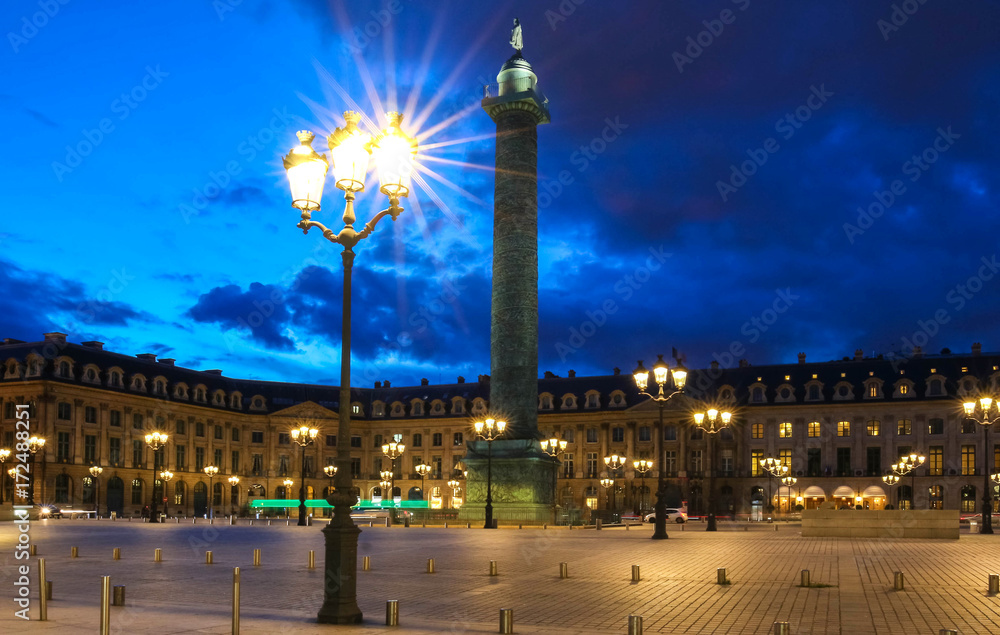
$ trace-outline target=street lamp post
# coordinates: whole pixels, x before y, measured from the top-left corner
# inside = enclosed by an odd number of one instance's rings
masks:
[[[600,479],[599,484],[605,489],[606,495],[606,506],[609,511],[611,507],[610,499],[611,493],[610,488],[612,488],[614,484],[614,479],[605,477]]]
[[[474,423],[474,432],[476,436],[487,441],[488,450],[487,473],[487,494],[485,508],[485,521],[484,528],[488,529],[492,528],[496,528],[493,518],[492,491],[492,442],[504,434],[507,424],[505,421],[489,418]]]
[[[760,465],[768,474],[768,507],[773,509],[773,501],[771,483],[772,477],[776,477],[781,478],[788,474],[789,470],[788,466],[782,464],[781,460],[773,457],[769,457],[760,460]]]
[[[559,461],[558,457],[560,453],[564,452],[568,445],[567,441],[553,437],[552,438],[540,441],[540,445],[543,452],[556,459],[557,467],[553,470],[552,487],[553,515],[553,523],[557,523],[557,479],[558,465]]]
[[[350,517],[351,506],[358,500],[352,484],[350,439],[351,419],[351,275],[355,254],[353,248],[373,232],[378,222],[388,214],[394,221],[403,210],[398,201],[409,194],[409,184],[417,149],[416,140],[405,135],[401,129],[402,114],[387,113],[388,126],[374,140],[357,126],[361,115],[347,111],[344,125],[329,136],[328,143],[334,163],[335,183],[345,194],[344,228],[337,232],[311,219],[312,212],[320,210],[324,182],[329,166],[326,157],[315,152],[310,145],[315,135],[308,131],[299,131],[300,144],[283,159],[292,194],[292,206],[302,211],[298,227],[306,233],[313,228],[320,229],[324,238],[343,247],[344,280],[341,337],[341,370],[339,409],[337,461],[336,490],[330,501],[334,507],[334,519],[323,529],[325,541],[325,580],[338,582],[324,584],[324,600],[317,617],[318,622],[336,624],[361,623],[363,615],[357,604],[357,538],[360,531]],[[374,153],[380,180],[380,191],[389,198],[390,206],[380,212],[360,231],[355,230],[354,202],[356,193],[364,190],[369,160]]]
[[[454,508],[454,502],[459,488],[461,484],[458,480],[452,479],[447,482],[447,485],[451,488],[452,492],[452,508]]]
[[[167,470],[162,470],[159,474],[161,480],[162,494],[161,498],[162,498],[164,505],[164,515],[168,514],[168,494],[167,483],[173,478],[174,474]]]
[[[2,504],[6,483],[6,477],[2,468],[3,465],[11,454],[11,450],[4,448],[0,450],[0,504]]]
[[[299,511],[298,526],[306,526],[306,507],[305,503],[306,489],[306,448],[313,443],[319,433],[318,429],[304,425],[290,431],[290,436],[293,441],[302,447],[301,461],[301,478],[299,494]]]
[[[652,539],[664,539],[668,538],[666,530],[666,484],[665,475],[666,463],[664,459],[663,440],[664,418],[664,407],[671,398],[682,393],[686,382],[687,371],[679,361],[676,368],[670,370],[662,355],[658,355],[658,360],[653,369],[654,379],[660,389],[655,397],[646,391],[650,373],[644,368],[641,359],[633,374],[639,393],[645,395],[657,402],[659,409],[659,422],[658,429],[660,449],[657,490],[655,508],[655,527]],[[668,395],[665,391],[665,387],[671,391]]]
[[[100,518],[99,501],[99,484],[100,486],[99,478],[103,471],[102,467],[98,465],[94,465],[89,468],[89,472],[93,478],[95,491],[95,512],[97,517]]]
[[[890,488],[890,492],[889,499],[891,504],[891,495],[892,487],[898,484],[900,476],[896,474],[889,474],[882,477],[883,482]],[[901,501],[897,500],[897,509]],[[896,497],[899,499],[900,497]]]
[[[231,501],[231,509],[233,505],[233,493],[235,492],[236,496],[235,511],[232,512],[233,517],[239,514],[239,491],[238,486],[240,479],[237,475],[232,475],[227,479],[231,486],[231,491],[230,495]]]
[[[623,455],[611,454],[613,455],[604,457],[604,461],[609,471],[609,474],[612,481],[612,487],[611,491],[615,498],[615,511],[619,508],[616,491],[614,485],[618,470],[624,467],[627,462],[627,458]]]
[[[32,436],[28,440],[28,450],[31,456],[30,475],[28,486],[28,499],[27,504],[34,505],[34,487],[36,470],[35,469],[35,455],[44,448],[46,441],[43,437]],[[44,467],[44,451],[41,456]],[[44,481],[43,486],[44,489]]]
[[[901,477],[908,474],[911,476],[910,507],[911,510],[915,509],[915,469],[925,462],[926,457],[912,452],[911,454],[900,458],[899,462],[891,466],[893,473]]]
[[[709,458],[711,462],[711,468],[708,472],[709,476],[708,501],[708,523],[705,531],[717,531],[717,522],[714,507],[714,483],[715,461],[712,449],[715,435],[730,424],[732,416],[731,412],[720,412],[714,408],[710,408],[704,413],[699,412],[694,414],[695,423],[709,434]]]
[[[285,478],[282,482],[284,489],[284,499],[288,500],[290,489],[294,484],[293,480],[289,478]],[[288,508],[286,505],[286,520],[288,517]]]
[[[639,500],[637,504],[637,515],[641,516],[644,510],[644,506],[645,490],[644,481],[646,473],[653,467],[653,461],[645,459],[633,460],[634,471],[640,474],[640,493]]]
[[[203,470],[209,478],[208,498],[209,506],[209,517],[210,519],[214,518],[214,491],[212,483],[214,476],[218,475],[219,469],[217,466],[212,465],[203,467]]]
[[[157,472],[157,461],[158,451],[168,442],[168,435],[159,431],[155,431],[145,435],[145,442],[152,451],[153,455],[152,466],[153,480],[151,488],[153,493],[149,521],[151,523],[158,523],[158,497],[156,492]]]
[[[791,499],[791,487],[797,483],[797,478],[790,476],[786,476],[781,479],[781,483],[788,489],[789,499]],[[792,509],[789,503],[789,512]],[[797,499],[800,497],[796,497],[796,501]]]
[[[395,509],[394,489],[395,473],[395,459],[401,456],[405,450],[406,446],[402,443],[396,441],[392,441],[382,445],[382,449],[383,455],[390,459],[389,479],[390,483],[389,498],[391,503],[391,507]]]
[[[14,486],[17,471],[18,470],[14,467],[12,467],[8,469],[7,468],[6,473],[10,478],[11,483],[13,488]],[[11,502],[13,503],[17,502],[13,499],[16,497],[16,494],[12,492]]]
[[[329,479],[329,484],[328,486],[326,499],[329,505],[329,501],[332,496],[334,489],[334,478],[338,470],[337,466],[333,465],[328,465],[323,468],[324,472]]]
[[[421,498],[428,502],[428,508],[429,506],[429,499],[427,498],[424,486],[426,476],[429,474],[432,468],[429,464],[423,464],[423,463],[414,467],[415,471],[420,475],[421,479]]]
[[[983,427],[984,433],[984,490],[982,502],[982,524],[980,530],[980,534],[993,534],[992,521],[992,487],[990,483],[990,461],[992,454],[989,444],[989,427],[1000,420],[1000,403],[988,396],[980,397],[979,402],[969,401],[962,404],[966,418],[975,422]]]

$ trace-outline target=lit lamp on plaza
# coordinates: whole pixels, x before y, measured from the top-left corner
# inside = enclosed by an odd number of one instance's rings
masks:
[[[94,465],[89,468],[89,472],[93,480],[93,484],[95,495],[95,512],[98,517],[100,517],[99,502],[100,483],[99,478],[103,471],[102,467],[98,465]]]
[[[306,491],[306,448],[313,443],[319,433],[318,429],[304,425],[290,431],[291,440],[302,447],[301,460],[301,469],[300,474],[301,478],[299,494],[299,511],[298,526],[306,526],[306,507],[305,503]]]
[[[329,485],[327,491],[328,497],[333,493],[334,489],[334,478],[338,470],[337,466],[333,465],[328,465],[323,468],[324,473],[328,477],[329,481]]]
[[[159,475],[161,480],[162,494],[162,498],[164,506],[164,515],[168,514],[168,504],[167,483],[173,478],[174,474],[167,470],[160,470]]]
[[[0,504],[3,504],[3,498],[6,487],[6,477],[3,471],[0,471]],[[10,456],[11,450],[4,448],[0,450],[0,470],[2,470],[2,466]]]
[[[761,458],[759,463],[762,469],[768,473],[768,512],[771,513],[774,507],[773,503],[771,483],[772,477],[782,478],[787,475],[789,471],[789,467],[782,464],[781,460],[773,457]]]
[[[152,470],[153,474],[152,493],[152,501],[149,520],[150,524],[159,522],[158,513],[158,500],[162,495],[161,493],[158,497],[156,490],[159,450],[165,446],[168,441],[168,435],[157,431],[145,435],[144,439],[146,444],[153,452]]]
[[[791,493],[792,489],[791,489],[797,482],[797,478],[790,476],[786,476],[781,479],[781,482],[788,492],[788,496],[787,497],[790,501],[792,497]],[[800,500],[802,496],[796,496],[796,501]],[[789,507],[791,511],[791,502],[789,502]]]
[[[599,480],[600,487],[603,487],[606,493],[606,504],[609,510],[610,508],[610,495],[611,497],[610,488],[614,486],[614,481],[612,478],[604,477]]]
[[[992,521],[992,488],[990,478],[990,464],[994,454],[991,450],[989,443],[989,427],[1000,420],[1000,403],[988,396],[983,396],[977,401],[970,401],[963,403],[964,412],[966,419],[973,421],[982,426],[984,431],[984,490],[982,502],[982,523],[980,529],[980,534],[993,534]]]
[[[11,467],[5,472],[10,478],[12,485],[12,487],[15,482],[17,471],[16,467]],[[17,495],[12,493],[12,503],[15,502],[14,499]]]
[[[915,453],[910,453],[912,454],[901,457],[898,463],[892,465],[891,468],[894,474],[902,477],[908,474],[911,476],[910,505],[910,510],[915,509],[915,469],[925,462],[926,457]]]
[[[558,456],[565,451],[568,445],[567,441],[553,437],[549,439],[541,440],[540,445],[543,452],[558,460]],[[557,521],[556,515],[557,513],[557,470],[553,470],[552,489],[553,513],[553,523]]]
[[[287,500],[289,498],[289,494],[293,485],[293,480],[289,478],[285,478],[282,482],[284,495],[283,494],[283,498]],[[286,519],[288,516],[288,507],[286,507]]]
[[[890,494],[889,498],[890,502],[892,498],[891,494],[893,486],[897,485],[900,480],[900,476],[896,474],[889,474],[882,477],[883,482],[888,486],[890,490]],[[897,507],[899,503],[897,500]]]
[[[611,493],[614,497],[614,507],[615,511],[619,507],[616,492],[614,487],[617,470],[622,469],[627,462],[627,458],[623,455],[612,454],[612,455],[604,457],[604,461],[609,471],[609,473],[612,483]]]
[[[656,402],[659,407],[659,419],[658,432],[662,447],[664,420],[664,409],[667,402],[675,396],[682,393],[686,382],[687,371],[679,361],[676,368],[671,371],[661,355],[658,355],[658,360],[653,369],[654,380],[660,388],[656,396],[647,392],[649,376],[649,371],[644,368],[641,359],[633,374],[639,393],[645,395]],[[652,539],[664,539],[668,538],[666,530],[666,490],[665,469],[666,465],[662,451],[658,458],[660,466],[658,477],[655,508],[655,527]]]
[[[461,483],[457,479],[452,479],[447,482],[447,485],[451,488],[452,492],[452,507],[455,508],[455,501],[457,497]]]
[[[232,475],[227,479],[231,487],[231,504],[232,506],[235,499],[235,510],[231,515],[236,516],[239,512],[239,491],[238,486],[240,479],[237,475]]]
[[[208,493],[209,511],[209,517],[210,519],[214,518],[214,491],[212,483],[214,477],[219,473],[219,467],[212,465],[210,465],[203,468],[204,473],[209,477],[209,489]]]
[[[390,506],[394,506],[393,496],[390,488],[393,484],[392,477],[394,473],[390,470],[381,470],[379,474],[380,478],[380,483],[382,494],[381,506],[385,507],[387,500]],[[388,486],[382,484],[387,482]]]
[[[484,528],[496,528],[493,519],[492,490],[492,442],[504,434],[507,424],[505,421],[489,418],[474,423],[473,429],[476,436],[487,441],[488,448],[487,475],[487,493],[485,507],[485,521]]]
[[[405,450],[405,445],[396,441],[393,441],[383,444],[381,448],[384,456],[390,460],[389,478],[390,484],[389,495],[389,499],[392,507],[395,508],[394,482],[395,476],[395,460],[403,454]]]
[[[713,452],[713,442],[715,435],[730,424],[732,416],[731,412],[721,412],[714,408],[709,408],[705,413],[694,413],[695,424],[709,434],[709,458],[712,463],[711,468],[708,472],[709,476],[708,517],[706,531],[717,531],[717,524],[715,512],[714,487],[715,458]]]
[[[34,492],[35,476],[36,472],[35,467],[35,458],[36,454],[44,449],[46,443],[46,439],[36,436],[32,436],[27,440],[28,448],[31,457],[30,472],[30,477],[28,481],[28,497],[27,504],[34,505]],[[42,452],[42,462],[44,467],[44,452]]]
[[[428,501],[428,507],[429,505],[429,500],[426,496],[424,485],[425,480],[426,476],[430,473],[432,469],[430,465],[422,463],[414,467],[414,470],[420,475],[421,479],[421,498],[426,501]]]
[[[315,135],[307,130],[298,132],[300,143],[284,159],[292,196],[292,206],[302,212],[298,226],[305,233],[314,228],[320,230],[324,238],[343,247],[344,280],[341,337],[341,366],[338,437],[346,442],[338,444],[337,465],[342,468],[336,475],[336,489],[329,499],[334,508],[334,518],[323,530],[326,544],[325,573],[327,580],[336,579],[339,584],[324,584],[324,601],[317,618],[320,623],[359,623],[363,620],[356,598],[357,538],[360,531],[350,517],[351,506],[358,500],[352,484],[350,447],[346,440],[351,439],[351,277],[355,246],[373,232],[378,222],[388,214],[394,221],[404,209],[398,205],[401,197],[407,197],[418,143],[401,130],[402,114],[387,113],[388,126],[374,139],[359,128],[360,114],[350,111],[345,113],[345,126],[334,131],[328,139],[336,186],[344,191],[345,209],[342,218],[344,226],[339,232],[311,219],[312,213],[321,209],[321,197],[329,165],[325,156],[317,153],[311,146]],[[357,193],[364,190],[369,160],[373,154],[379,174],[381,193],[389,198],[389,207],[379,212],[359,231],[355,230],[354,201]]]
[[[634,471],[640,475],[640,496],[637,504],[638,506],[636,513],[641,516],[644,510],[645,498],[645,488],[644,481],[646,473],[653,467],[653,460],[639,459],[633,461]]]

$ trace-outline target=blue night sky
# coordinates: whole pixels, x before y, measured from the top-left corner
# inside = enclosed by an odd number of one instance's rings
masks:
[[[479,106],[482,84],[491,81],[512,51],[507,42],[513,16],[523,23],[526,56],[549,102],[553,123],[539,128],[540,372],[606,374],[677,347],[690,365],[792,362],[801,350],[813,361],[909,349],[967,351],[975,340],[996,351],[1000,304],[1000,175],[1000,6],[995,2],[806,3],[735,0],[630,3],[613,11],[603,2],[237,1],[103,4],[14,0],[2,6],[5,203],[0,235],[0,336],[37,341],[45,331],[66,331],[72,341],[98,340],[124,354],[152,352],[193,368],[219,368],[232,377],[337,384],[339,375],[341,272],[339,248],[296,228],[281,160],[303,127],[325,139],[346,109],[405,112],[404,129],[420,138],[422,177],[398,222],[386,221],[355,251],[353,384],[363,386],[385,378],[399,385],[489,373],[489,318],[494,156],[493,124]],[[338,227],[343,203],[329,180],[318,220]],[[358,198],[359,222],[386,205],[372,186]]]

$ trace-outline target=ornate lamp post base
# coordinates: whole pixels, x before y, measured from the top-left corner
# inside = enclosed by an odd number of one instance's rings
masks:
[[[362,622],[363,616],[356,600],[357,547],[360,531],[349,518],[350,526],[337,526],[332,523],[323,529],[325,544],[324,589],[324,601],[317,617],[318,623],[333,624],[358,624]]]

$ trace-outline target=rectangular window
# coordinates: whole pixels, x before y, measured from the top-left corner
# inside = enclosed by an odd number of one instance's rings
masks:
[[[598,460],[597,453],[590,452],[586,456],[586,478],[596,478],[598,473]]]
[[[264,431],[251,431],[251,443],[264,443]]]
[[[131,504],[135,505],[139,505],[143,504],[142,485],[142,481],[138,479],[134,479],[132,483],[131,492]]]
[[[57,418],[61,420],[71,420],[72,408],[71,404],[64,402],[58,403]]]
[[[993,460],[993,464],[991,467],[991,473],[996,471],[998,465],[1000,467],[1000,445],[994,445]]]
[[[899,419],[897,422],[897,436],[904,435],[910,435],[912,432],[912,423],[910,419]]]
[[[943,446],[929,446],[928,465],[928,473],[932,476],[939,476],[943,475]]]
[[[143,467],[143,454],[144,446],[142,441],[136,440],[132,440],[132,467],[137,468]]]
[[[868,436],[880,436],[880,420],[869,420],[866,427]]]
[[[279,455],[278,477],[283,477],[288,476],[290,463],[288,455]]]
[[[240,429],[234,425],[231,430],[231,438],[232,442],[240,442]]]
[[[113,467],[122,467],[121,450],[121,439],[117,438],[109,438],[109,465]]]
[[[809,448],[807,451],[807,476],[813,477],[817,477],[821,476],[821,448]]]
[[[62,462],[68,462],[71,460],[70,451],[70,433],[66,432],[57,432],[57,461]]]
[[[373,447],[377,449],[381,448],[383,441],[383,436],[380,434],[374,434],[373,437]]]
[[[418,448],[422,447],[422,434],[418,433],[414,433],[412,437],[412,442],[411,447]]]
[[[220,471],[223,470],[223,449],[215,449],[213,453],[213,458],[214,462],[213,464],[217,467],[219,467]]]
[[[734,464],[733,449],[725,449],[721,451],[720,464],[720,469],[723,476],[731,477],[734,473]]]
[[[352,435],[350,445],[350,447],[355,448],[362,448],[362,440],[361,436],[356,435]]]
[[[792,449],[778,449],[778,457],[782,465],[788,468],[788,472],[785,474],[791,474]]]
[[[197,437],[205,437],[205,424],[202,422],[196,422],[195,427],[196,425],[196,433],[195,433]]]
[[[640,442],[647,442],[651,440],[651,428],[648,426],[640,426],[638,430],[638,436]]]
[[[325,437],[325,445],[328,447],[336,447],[336,439],[337,439],[336,435],[327,434]]]
[[[252,467],[251,472],[253,476],[262,476],[263,472],[263,456],[260,454],[252,454]]]
[[[453,436],[453,446],[458,447],[462,446],[464,441],[463,434],[462,432],[456,432]]]
[[[612,429],[612,443],[619,443],[624,442],[624,427],[617,426]]]
[[[702,454],[702,450],[690,450],[690,459],[689,464],[690,470],[696,474],[700,474],[703,467]]]
[[[186,446],[180,445],[175,446],[175,468],[179,471],[187,471],[186,454]]]
[[[837,425],[838,433],[838,437],[851,437],[851,421],[839,421]]]
[[[121,411],[115,410],[111,410],[109,414],[109,425],[116,427],[121,427]]]
[[[430,464],[432,468],[431,474],[431,478],[436,479],[440,479],[442,472],[442,457],[438,456],[432,456],[431,462]]]
[[[675,441],[677,437],[677,429],[675,425],[668,425],[663,428],[664,440],[667,441]]]
[[[944,424],[943,419],[939,418],[933,418],[928,420],[928,434],[935,435],[940,435],[944,433]]]
[[[350,466],[352,478],[356,479],[360,478],[361,472],[361,459],[358,457],[352,457]]]
[[[235,450],[231,452],[231,461],[230,470],[235,474],[241,473],[240,452]]]
[[[290,433],[280,432],[278,434],[278,445],[290,445]]]
[[[223,426],[219,425],[215,425],[214,438],[218,440],[222,440],[224,432]]]
[[[133,429],[143,429],[144,423],[144,419],[142,414],[136,413],[133,416],[133,426],[132,424]]]
[[[441,447],[443,443],[443,437],[442,433],[434,433],[432,436],[432,447]]]
[[[97,435],[85,435],[84,440],[84,463],[89,465],[96,464],[96,457]]]
[[[195,447],[195,471],[201,472],[205,466],[205,448],[201,447]]]
[[[976,447],[973,445],[963,445],[961,448],[961,463],[962,475],[975,475],[976,471],[975,467],[976,463],[975,459],[976,459],[975,453]]]
[[[808,437],[813,438],[817,438],[821,436],[821,425],[819,421],[808,422]]]
[[[792,422],[780,422],[779,425],[779,438],[792,438]]]
[[[878,393],[879,389],[877,385],[873,383],[869,387],[869,396],[873,398],[877,397],[880,395]]]
[[[97,409],[92,406],[85,406],[85,423],[97,423]]]
[[[867,476],[879,476],[882,474],[881,453],[881,447],[868,447],[866,450],[867,466]]]
[[[562,455],[563,478],[574,478],[575,475],[574,470],[574,455],[571,453],[567,453]]]
[[[977,432],[977,424],[971,420],[966,419],[961,422],[961,434],[973,434]]]
[[[837,476],[852,476],[851,453],[851,449],[848,447],[837,447]]]
[[[382,468],[382,456],[372,456],[372,468],[373,476],[381,474]]]
[[[763,439],[763,431],[764,427],[762,423],[755,423],[751,425],[751,438],[756,439]]]
[[[756,477],[763,475],[763,469],[760,463],[764,456],[763,450],[752,450],[750,457],[750,470],[751,476]]]
[[[598,428],[588,428],[586,431],[586,443],[598,443]]]
[[[186,435],[186,422],[181,419],[177,419],[175,425],[176,434],[181,435]]]

